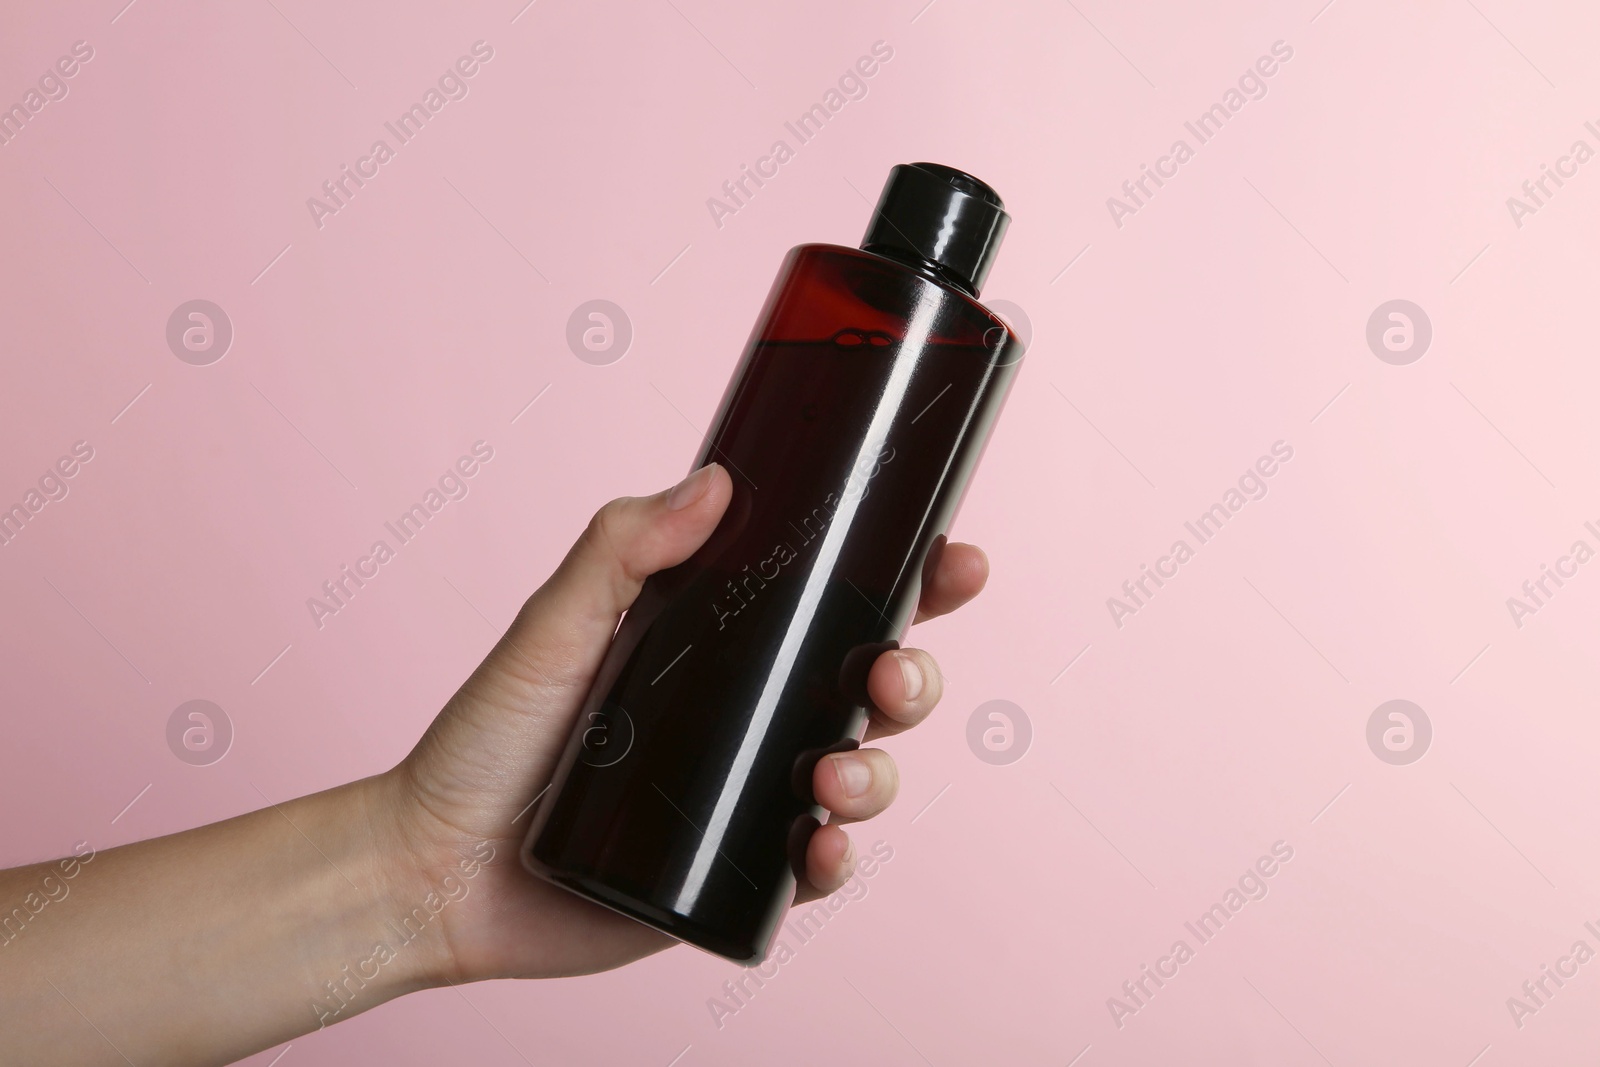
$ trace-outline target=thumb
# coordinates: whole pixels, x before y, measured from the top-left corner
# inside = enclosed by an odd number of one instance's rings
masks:
[[[711,535],[732,497],[732,481],[720,464],[707,463],[671,489],[646,497],[624,497],[609,502],[598,511],[553,574],[527,601],[490,658],[495,667],[550,694],[577,689],[580,698],[591,684],[622,613],[632,605],[649,574],[684,562]]]
[[[526,601],[509,630],[443,709],[404,762],[410,791],[448,824],[493,837],[507,834],[514,812],[527,810],[527,800],[545,783],[579,707],[595,677],[622,613],[632,604],[649,574],[685,561],[713,532],[732,498],[732,479],[714,462],[697,470],[673,488],[651,496],[618,498],[601,507],[550,578]]]

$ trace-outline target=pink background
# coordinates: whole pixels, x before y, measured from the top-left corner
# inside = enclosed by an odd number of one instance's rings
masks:
[[[1505,203],[1599,119],[1593,6],[1501,0],[998,4],[951,0],[787,6],[679,0],[610,5],[484,0],[433,6],[269,0],[76,0],[9,7],[0,39],[0,101],[14,101],[80,39],[95,55],[0,154],[6,383],[0,394],[0,502],[15,503],[79,439],[95,456],[0,555],[5,722],[0,790],[8,865],[175,831],[378,771],[401,756],[603,500],[662,489],[684,473],[783,252],[803,240],[855,244],[890,165],[923,158],[969,169],[1002,192],[1014,221],[984,296],[1026,308],[1035,343],[953,534],[987,548],[994,578],[976,605],[915,632],[948,672],[946,703],[926,726],[888,744],[902,765],[901,802],[856,835],[892,846],[894,859],[739,1012],[718,1028],[707,1005],[736,967],[683,947],[607,976],[425,992],[295,1042],[280,1063],[575,1063],[1440,1064],[1574,1063],[1600,1040],[1600,962],[1590,962],[1519,1028],[1505,1002],[1600,920],[1600,809],[1594,787],[1600,563],[1587,566],[1519,629],[1504,602],[1600,518],[1593,324],[1600,162],[1591,162],[1518,228]],[[470,489],[319,631],[304,603],[479,438],[496,450]],[[415,140],[319,229],[304,204],[480,38],[495,54]],[[705,204],[880,39],[895,51],[856,99],[719,230]],[[1295,456],[1121,629],[1105,603],[1279,439]],[[1116,226],[1105,204],[1280,39],[1294,56],[1138,213]],[[1120,1029],[1106,1003],[1174,940],[1280,839],[1294,859]],[[190,767],[167,749],[167,717],[191,698],[221,704],[238,734],[220,763]],[[620,362],[593,367],[566,348],[568,314],[594,297],[622,305],[636,334]],[[219,363],[193,367],[167,349],[167,316],[196,297],[224,307],[236,337]],[[1364,340],[1372,310],[1399,297],[1426,309],[1434,342],[1407,367],[1380,362]],[[994,698],[1018,703],[1034,730],[1025,759],[994,767],[968,749],[967,716]],[[1367,717],[1396,697],[1425,709],[1434,737],[1422,760],[1395,767],[1367,747]]]

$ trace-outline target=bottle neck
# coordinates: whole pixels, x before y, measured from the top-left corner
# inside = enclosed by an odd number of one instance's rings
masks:
[[[948,287],[953,288],[975,300],[979,297],[978,292],[969,281],[935,261],[919,255],[915,252],[898,245],[877,244],[862,247],[862,251],[896,262],[931,280]]]

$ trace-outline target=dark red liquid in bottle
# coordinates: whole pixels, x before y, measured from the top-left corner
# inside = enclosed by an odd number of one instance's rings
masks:
[[[747,964],[763,959],[793,896],[806,842],[825,814],[811,794],[811,770],[824,754],[858,745],[867,717],[866,673],[877,654],[898,645],[1016,371],[1023,347],[1000,320],[939,274],[939,264],[827,245],[802,245],[790,251],[694,467],[716,459],[733,478],[733,499],[712,537],[687,562],[651,576],[620,626],[528,835],[523,862],[541,876],[716,954]]]

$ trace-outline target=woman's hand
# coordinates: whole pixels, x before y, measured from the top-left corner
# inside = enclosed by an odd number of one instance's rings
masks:
[[[0,1065],[45,1062],[194,1065],[230,1062],[424,987],[498,977],[568,975],[614,967],[673,944],[669,937],[525,873],[517,857],[532,801],[545,786],[619,620],[650,573],[684,561],[712,533],[733,492],[727,473],[714,464],[655,497],[620,499],[604,506],[550,579],[528,600],[509,631],[449,702],[408,757],[388,772],[186,831],[50,863],[0,871],[0,900],[11,906],[0,940]],[[814,795],[833,815],[810,839],[800,900],[833,892],[851,873],[854,849],[840,823],[872,817],[893,801],[898,777],[887,753],[869,749],[829,756],[815,768]],[[942,679],[928,654],[908,649],[880,655],[869,673],[872,739],[922,721],[939,699]],[[927,578],[918,619],[952,610],[980,591],[988,565],[977,548],[951,543]]]
[[[393,905],[402,916],[444,886],[460,896],[441,908],[423,950],[431,976],[442,982],[580,974],[612,968],[675,944],[670,937],[528,874],[517,855],[530,821],[530,801],[546,786],[619,621],[649,574],[685,561],[711,534],[731,498],[732,482],[722,467],[711,463],[672,489],[649,497],[617,499],[602,507],[549,580],[529,598],[506,635],[448,703],[404,762],[372,781],[379,838],[393,848]],[[895,762],[881,749],[865,748],[824,758],[814,772],[815,797],[832,815],[810,840],[797,903],[833,893],[847,880],[855,862],[854,845],[841,824],[873,817],[892,803],[899,785]],[[941,697],[942,679],[931,655],[906,648],[881,654],[870,671],[867,689],[874,705],[867,740],[906,730],[926,717]],[[955,610],[982,590],[988,561],[974,545],[947,544],[922,592],[917,621]]]

